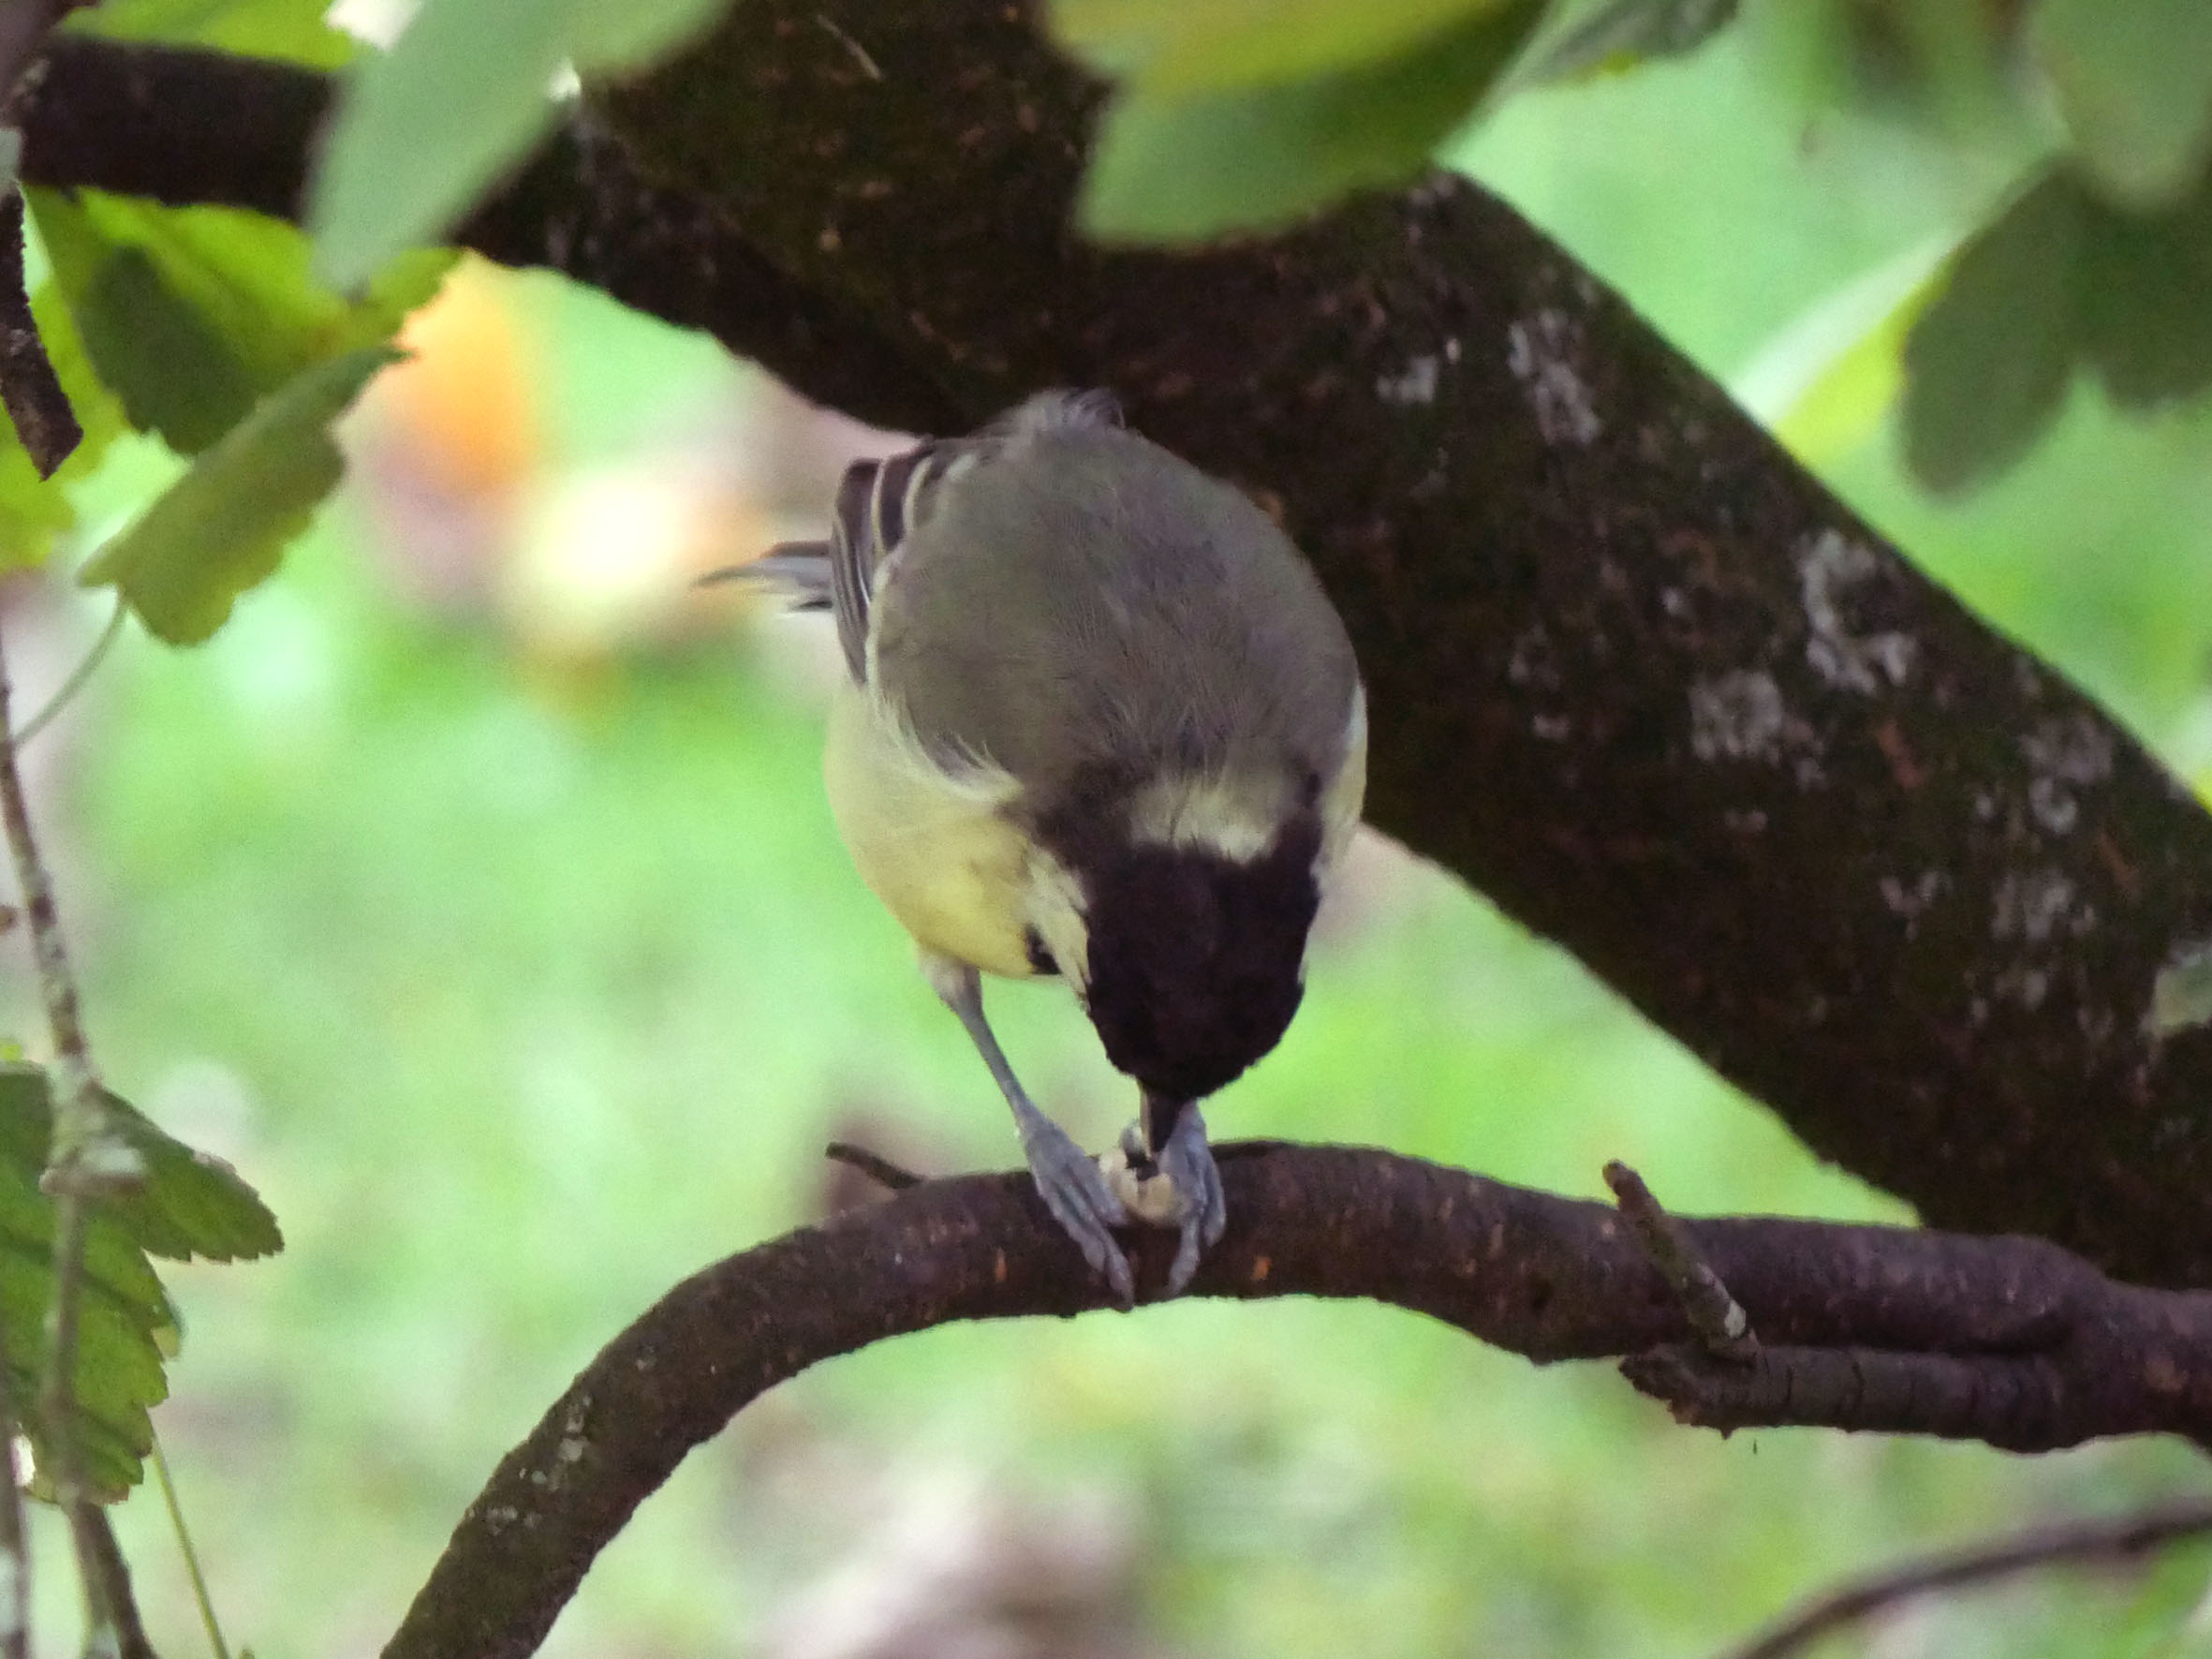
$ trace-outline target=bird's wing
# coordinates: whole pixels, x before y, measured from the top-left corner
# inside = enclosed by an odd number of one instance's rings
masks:
[[[1027,435],[1078,427],[1118,425],[1119,409],[1108,393],[1049,392],[1036,395],[971,437],[926,440],[890,458],[860,461],[848,469],[837,494],[830,540],[819,546],[827,553],[830,593],[848,669],[856,684],[866,684],[869,614],[877,573],[899,552],[909,533],[929,518],[940,491],[963,474],[994,459]]]

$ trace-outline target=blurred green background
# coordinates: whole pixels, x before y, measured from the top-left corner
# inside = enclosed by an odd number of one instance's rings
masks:
[[[188,1327],[160,1424],[231,1637],[268,1658],[374,1652],[492,1464],[597,1347],[679,1276],[849,1197],[818,1155],[840,1133],[928,1171],[1010,1165],[1016,1148],[995,1091],[834,842],[817,778],[826,630],[688,592],[688,577],[818,517],[839,461],[868,436],[800,407],[715,349],[561,286],[468,267],[413,335],[421,355],[355,422],[350,493],[208,648],[176,653],[130,638],[34,758],[97,1055],[112,1082],[176,1133],[229,1156],[275,1206],[290,1242],[273,1263],[174,1275]],[[1710,1654],[1837,1574],[2041,1516],[2101,1511],[2204,1482],[2177,1447],[2117,1444],[2029,1461],[1969,1448],[1791,1432],[1718,1438],[1677,1429],[1602,1366],[1538,1370],[1401,1311],[1292,1301],[932,1332],[835,1363],[766,1398],[686,1465],[595,1568],[549,1644],[560,1655],[762,1655],[766,1659]],[[1439,875],[1375,842],[1325,927],[1304,1013],[1278,1054],[1208,1110],[1216,1133],[1364,1141],[1559,1191],[1596,1194],[1604,1160],[1628,1159],[1675,1208],[1903,1219],[1898,1207],[1828,1169],[1550,948]],[[1464,155],[1718,375],[1741,376],[1832,293],[1980,217],[2013,164],[1895,123],[1812,115],[1734,30],[1691,62],[1514,102]],[[2083,393],[2056,439],[1994,490],[1939,507],[1905,484],[1877,405],[1815,458],[1854,503],[1984,614],[2071,671],[2192,778],[2212,777],[2212,419],[2120,424]],[[1920,1606],[1821,1652],[1940,1656],[2212,1653],[2201,1549],[2138,1575],[2060,1576]],[[1103,1145],[1131,1104],[1064,992],[1001,988],[993,1014],[1030,1088],[1086,1141]],[[36,704],[105,617],[56,579],[9,595],[11,647]],[[199,1644],[158,1502],[140,1493],[119,1517],[164,1652]],[[173,464],[140,440],[89,487],[108,528]],[[58,1533],[47,1528],[43,1605],[66,1622]]]

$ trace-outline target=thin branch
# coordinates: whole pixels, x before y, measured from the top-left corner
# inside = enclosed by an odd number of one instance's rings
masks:
[[[90,1626],[83,1650],[87,1659],[159,1659],[146,1633],[135,1598],[129,1570],[104,1508],[96,1503],[83,1502],[68,1506],[67,1515],[84,1583]]]
[[[520,1659],[534,1649],[598,1551],[686,1455],[760,1392],[821,1360],[892,1336],[954,1322],[1103,1310],[1108,1298],[1021,1175],[991,1175],[930,1181],[733,1256],[679,1284],[599,1354],[499,1467],[468,1511],[386,1652],[387,1659]],[[1878,1351],[1899,1369],[1981,1375],[1980,1412],[1959,1415],[1940,1385],[1924,1395],[1941,1415],[1905,1421],[1883,1396],[1884,1428],[2047,1448],[2105,1434],[2172,1432],[2212,1446],[2212,1293],[2162,1293],[2112,1282],[2079,1259],[2040,1241],[1760,1218],[1679,1222],[1694,1250],[1731,1286],[1775,1352]],[[1231,1222],[1202,1266],[1193,1293],[1249,1299],[1291,1295],[1371,1298],[1419,1311],[1541,1362],[1697,1347],[1680,1299],[1612,1206],[1541,1194],[1377,1150],[1235,1142],[1217,1148]],[[1141,1283],[1158,1295],[1175,1239],[1148,1231],[1136,1236]],[[2001,1385],[2019,1368],[2035,1367],[2042,1386],[2029,1394]],[[1806,1421],[1787,1400],[1773,1403],[1771,1424]],[[1819,1401],[1833,1427],[1863,1427]]]
[[[90,0],[9,0],[0,7],[0,121],[7,117],[11,96],[27,67],[31,66],[42,39],[67,12],[94,2]]]
[[[2040,1527],[1888,1569],[1817,1597],[1744,1647],[1732,1651],[1727,1659],[1784,1659],[1833,1631],[1933,1591],[1961,1587],[2052,1565],[2126,1561],[2170,1544],[2212,1533],[2212,1503],[2195,1501],[2125,1517]]]
[[[922,1178],[905,1169],[880,1155],[862,1147],[841,1141],[832,1141],[824,1149],[825,1158],[859,1171],[891,1192],[899,1192],[921,1184]]]
[[[81,1023],[78,995],[59,922],[51,881],[33,832],[10,721],[11,689],[3,655],[0,651],[0,811],[31,936],[32,949],[53,1049],[54,1126],[49,1177],[75,1161],[92,1125],[103,1123],[105,1116]],[[55,1193],[55,1296],[41,1406],[52,1440],[58,1485],[66,1496],[75,1495],[80,1479],[72,1425],[75,1350],[84,1224],[83,1199],[66,1180]]]
[[[44,704],[20,727],[13,738],[18,754],[74,700],[97,670],[122,632],[127,617],[126,604],[119,593],[114,600],[111,615],[95,643]]]
[[[23,246],[24,216],[22,192],[11,185],[0,200],[0,400],[40,479],[51,477],[82,440],[82,429],[45,350],[26,290]]]
[[[10,689],[4,653],[0,651],[0,810],[22,899],[53,1052],[53,1127],[49,1163],[40,1186],[54,1200],[53,1296],[37,1415],[52,1466],[57,1499],[68,1516],[79,1568],[94,1615],[112,1630],[126,1657],[145,1648],[142,1629],[131,1647],[138,1618],[125,1570],[103,1515],[84,1488],[77,1423],[77,1359],[88,1208],[93,1197],[143,1178],[142,1161],[113,1132],[92,1063],[51,881],[34,836],[10,720]]]
[[[4,1340],[0,1340],[0,1568],[7,1581],[0,1584],[0,1659],[29,1659],[32,1579],[29,1549],[14,1449],[21,1426],[9,1385],[9,1358]]]
[[[1711,1355],[1728,1361],[1746,1362],[1757,1355],[1759,1345],[1744,1310],[1699,1252],[1684,1228],[1658,1202],[1637,1171],[1615,1160],[1605,1166],[1603,1175],[1619,1206],[1679,1298],[1697,1336]]]

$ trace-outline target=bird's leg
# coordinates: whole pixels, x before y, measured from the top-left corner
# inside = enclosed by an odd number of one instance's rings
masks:
[[[1202,1250],[1218,1242],[1226,1227],[1226,1205],[1218,1173],[1207,1141],[1203,1118],[1197,1104],[1145,1092],[1140,1118],[1143,1146],[1176,1199],[1174,1221],[1181,1236],[1165,1288],[1169,1296],[1181,1295],[1195,1273]],[[1124,1136],[1125,1152],[1129,1151],[1129,1136]]]
[[[1093,1159],[1028,1099],[989,1026],[982,1009],[980,977],[975,968],[932,953],[923,955],[924,971],[942,1000],[960,1020],[1012,1110],[1029,1169],[1043,1201],[1096,1271],[1102,1273],[1124,1306],[1135,1302],[1131,1270],[1111,1229],[1128,1223],[1129,1217]]]

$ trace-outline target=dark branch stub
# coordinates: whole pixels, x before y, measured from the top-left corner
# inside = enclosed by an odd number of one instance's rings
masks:
[[[1701,1343],[1717,1358],[1746,1364],[1757,1356],[1760,1346],[1745,1311],[1703,1258],[1680,1224],[1660,1207],[1637,1171],[1615,1160],[1607,1163],[1602,1174],[1624,1216],[1630,1222],[1679,1299]]]
[[[26,291],[23,251],[24,210],[21,190],[10,187],[0,200],[0,399],[40,478],[51,478],[82,439],[82,430],[43,346]]]
[[[833,1141],[824,1148],[824,1156],[831,1161],[843,1164],[866,1176],[890,1192],[900,1192],[921,1184],[923,1178],[867,1148],[841,1141]]]
[[[1737,1425],[1822,1423],[2047,1449],[2106,1434],[2175,1433],[2212,1446],[2212,1295],[2127,1287],[2044,1242],[1763,1218],[1675,1222],[1688,1245],[1737,1296],[1766,1340],[1751,1364],[1713,1359],[1697,1343],[1681,1302],[1638,1237],[1608,1205],[1549,1196],[1377,1150],[1246,1143],[1219,1149],[1231,1224],[1196,1280],[1195,1294],[1253,1299],[1291,1294],[1368,1298],[1420,1311],[1539,1361],[1655,1355],[1747,1380],[1731,1399]],[[387,1650],[387,1659],[518,1659],[534,1649],[597,1553],[685,1457],[758,1394],[821,1360],[886,1338],[950,1322],[1101,1311],[1108,1299],[1022,1175],[932,1180],[736,1255],[679,1285],[597,1356],[491,1477]],[[1880,1372],[1854,1395],[1766,1387],[1775,1375],[1800,1377],[1815,1362]],[[1138,1237],[1142,1286],[1159,1285],[1174,1238]]]

